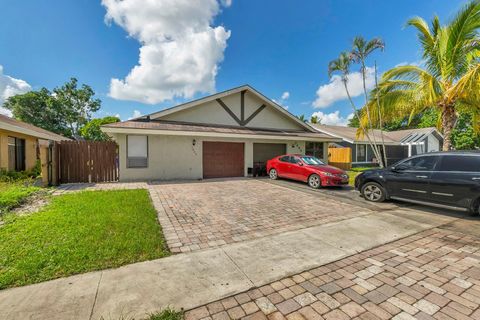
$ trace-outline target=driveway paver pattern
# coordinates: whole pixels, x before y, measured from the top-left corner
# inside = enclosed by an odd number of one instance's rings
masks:
[[[216,247],[230,243],[248,240],[270,235],[351,218],[371,213],[369,209],[325,197],[270,184],[254,179],[211,181],[150,185],[149,190],[159,217],[168,246],[172,252],[187,252],[207,248]]]
[[[349,257],[269,284],[186,312],[184,320],[213,319],[321,319],[480,319],[480,237],[465,234],[450,230],[435,228]]]

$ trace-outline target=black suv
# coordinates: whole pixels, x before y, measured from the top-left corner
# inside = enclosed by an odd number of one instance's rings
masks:
[[[383,169],[368,170],[357,176],[355,180],[355,189],[360,191],[363,197],[367,200],[375,202],[381,202],[387,199],[393,199],[434,206],[469,211],[474,214],[480,214],[480,152],[471,151],[467,152],[438,152],[419,155],[401,161],[390,167]]]

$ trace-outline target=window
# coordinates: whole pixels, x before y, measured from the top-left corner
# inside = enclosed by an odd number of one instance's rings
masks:
[[[357,144],[357,149],[356,161],[359,162],[366,162],[366,145],[364,144]]]
[[[127,135],[127,168],[144,168],[148,167],[148,136],[131,135]]]
[[[451,171],[472,172],[480,172],[480,156],[469,156],[453,155],[451,156],[443,156],[441,160],[440,171]]]
[[[279,159],[281,162],[290,162],[290,156],[284,156]]]
[[[304,161],[303,162],[309,165],[324,165],[324,162],[323,162],[319,159],[315,157],[309,156],[305,156],[300,158]]]
[[[25,140],[23,139],[12,137],[8,137],[8,169],[11,171],[25,171]]]
[[[429,171],[434,170],[434,169],[439,157],[437,156],[425,156],[421,157],[417,157],[403,162],[396,166],[398,168],[403,170],[418,171]]]
[[[305,153],[306,155],[316,157],[322,159],[324,158],[324,143],[320,142],[306,142],[306,149]]]

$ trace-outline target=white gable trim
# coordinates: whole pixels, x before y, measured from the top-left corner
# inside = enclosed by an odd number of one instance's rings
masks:
[[[171,114],[175,113],[194,107],[203,103],[208,102],[231,95],[238,93],[245,90],[250,92],[263,101],[268,105],[274,108],[290,119],[298,124],[309,132],[313,132],[317,131],[305,123],[289,112],[284,108],[268,98],[255,89],[248,85],[244,85],[239,87],[228,90],[186,103],[138,118],[139,119],[150,117],[152,119],[158,119]]]

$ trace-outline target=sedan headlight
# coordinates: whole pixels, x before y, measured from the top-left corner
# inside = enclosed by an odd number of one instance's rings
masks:
[[[334,174],[327,172],[320,172],[324,175],[330,177],[334,177]]]

